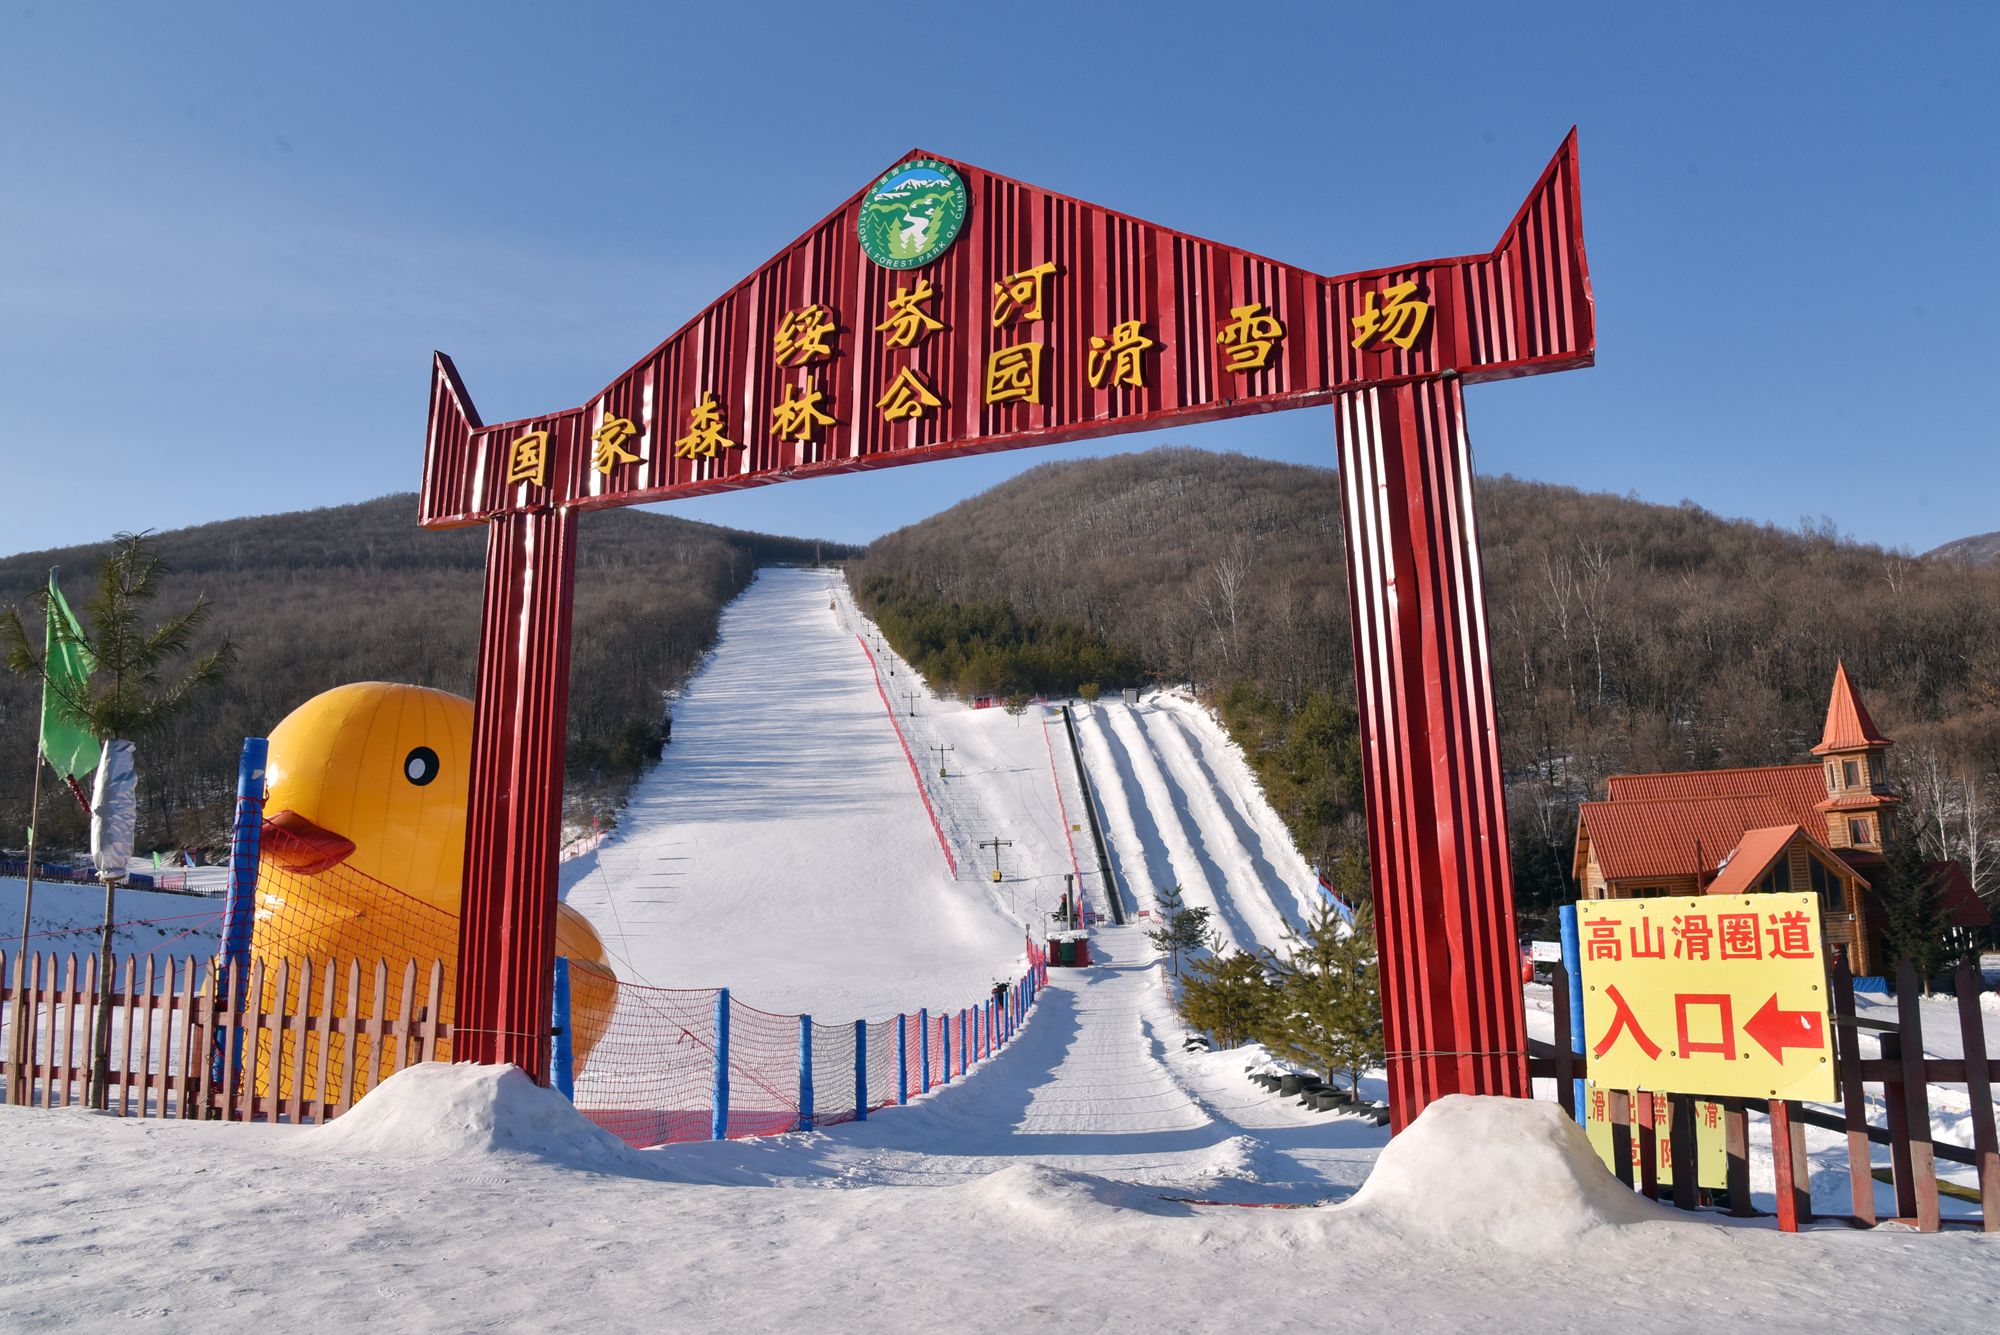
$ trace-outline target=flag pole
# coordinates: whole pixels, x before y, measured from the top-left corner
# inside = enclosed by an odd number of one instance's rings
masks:
[[[47,670],[53,612],[52,608],[45,608],[43,670],[41,676],[41,710],[36,724],[34,775],[32,787],[31,818],[28,828],[24,900],[20,948],[22,964],[26,963],[32,916],[32,903],[35,880],[43,745],[42,724],[46,718],[48,689]],[[50,577],[53,582],[57,568],[51,567]]]
[[[32,918],[32,903],[35,881],[42,760],[38,735],[31,803],[31,820],[27,832],[27,858],[25,878],[26,885],[21,930],[21,960],[25,963]]]
[[[26,877],[20,947],[16,972],[16,988],[25,988],[28,974],[28,944],[31,922],[42,762],[38,729],[30,824],[28,829]],[[7,1092],[8,1102],[18,1105],[27,1103],[30,1086],[29,1063],[32,1023],[17,1023],[13,1037],[15,1049],[11,1056],[18,1083]]]
[[[45,614],[44,669],[42,680],[42,708],[36,722],[34,771],[32,785],[31,810],[27,834],[24,898],[16,985],[25,987],[32,919],[32,903],[35,884],[37,845],[40,821],[39,806],[43,757],[42,719],[46,716],[48,688],[46,670],[49,641],[49,614]],[[9,1102],[26,1103],[28,1089],[27,1060],[30,1052],[29,1024],[17,1025],[14,1065],[22,1081],[18,1091],[9,1091]]]

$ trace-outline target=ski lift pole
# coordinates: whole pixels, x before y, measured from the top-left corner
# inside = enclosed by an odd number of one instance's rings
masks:
[[[997,835],[992,839],[979,842],[978,846],[982,848],[993,848],[995,863],[992,875],[993,883],[1000,883],[1003,879],[1000,860],[1000,848],[1011,846],[1013,841],[1000,839]]]

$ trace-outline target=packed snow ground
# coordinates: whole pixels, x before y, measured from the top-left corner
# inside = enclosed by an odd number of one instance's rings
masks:
[[[558,1097],[498,1068],[446,1067],[406,1071],[325,1129],[117,1120],[83,1113],[0,1110],[11,1190],[0,1201],[0,1323],[10,1330],[99,1329],[147,1320],[182,1329],[285,1329],[634,1331],[1211,1330],[1251,1325],[1264,1330],[1676,1330],[1703,1323],[1770,1331],[1991,1329],[1999,1248],[1989,1237],[1828,1231],[1790,1237],[1672,1214],[1609,1185],[1577,1131],[1546,1103],[1447,1099],[1381,1155],[1367,1188],[1342,1206],[1292,1211],[1207,1209],[1086,1174],[1025,1162],[940,1187],[762,1188],[689,1182],[677,1151],[632,1152],[576,1117]]]

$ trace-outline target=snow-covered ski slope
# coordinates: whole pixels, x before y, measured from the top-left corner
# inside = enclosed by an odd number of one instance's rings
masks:
[[[838,573],[769,568],[725,611],[715,652],[676,703],[671,746],[636,790],[612,839],[563,867],[566,899],[592,919],[628,978],[665,987],[730,986],[747,1003],[831,1017],[963,1004],[1012,970],[1024,932],[1041,933],[1073,877],[1081,881],[1087,905],[1109,910],[1071,750],[1058,710],[1036,706],[1018,714],[938,697],[859,612]],[[1188,904],[1211,907],[1216,928],[1231,945],[1278,950],[1316,902],[1315,880],[1233,744],[1198,704],[1157,692],[1136,705],[1105,701],[1075,711],[1080,738],[1127,908],[1152,908],[1160,889],[1178,883]]]
[[[1284,950],[1288,931],[1305,923],[1320,901],[1316,879],[1234,743],[1204,708],[1181,694],[1155,691],[1135,705],[1107,699],[1074,708],[1079,740],[1104,827],[1113,874],[1128,910],[1155,908],[1159,891],[1178,884],[1187,905],[1209,907],[1215,929],[1232,947]],[[1056,708],[1032,707],[1020,717],[934,697],[852,605],[843,585],[837,594],[852,623],[874,648],[881,683],[903,711],[906,691],[917,690],[916,714],[901,719],[923,757],[940,744],[960,748],[946,756],[955,779],[938,780],[933,765],[924,774],[956,856],[990,876],[994,854],[980,845],[994,837],[1019,841],[1000,852],[1009,885],[1019,877],[1037,883],[1031,899],[1040,911],[1055,906],[1062,872],[1080,871],[1090,905],[1109,911],[1064,725]]]
[[[564,898],[593,922],[624,978],[663,987],[728,987],[749,1005],[841,1019],[971,1004],[1017,970],[1024,933],[989,887],[951,878],[861,645],[830,608],[828,574],[767,568],[723,614],[718,645],[674,706],[671,742],[662,761],[638,785],[612,837],[562,867]]]

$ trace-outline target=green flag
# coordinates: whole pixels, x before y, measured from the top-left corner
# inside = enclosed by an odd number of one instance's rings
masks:
[[[98,740],[86,729],[71,722],[57,706],[61,698],[80,703],[85,697],[88,680],[95,664],[77,620],[57,587],[55,575],[51,570],[48,595],[41,737],[42,752],[56,772],[70,778],[83,777],[96,767],[100,749]]]

